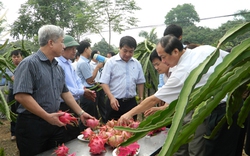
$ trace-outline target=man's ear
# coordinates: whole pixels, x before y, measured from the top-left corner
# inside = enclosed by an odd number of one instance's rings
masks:
[[[179,38],[180,42],[182,39],[182,34]]]
[[[51,40],[49,40],[48,43],[49,46],[53,46],[53,41]]]

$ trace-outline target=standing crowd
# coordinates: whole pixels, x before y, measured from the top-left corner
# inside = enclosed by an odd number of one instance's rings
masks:
[[[21,51],[13,51],[11,55],[13,63],[16,67],[14,73],[6,71],[14,82],[9,84],[9,91],[8,101],[17,100],[10,110],[18,114],[17,121],[11,123],[11,139],[16,141],[21,156],[33,156],[55,147],[76,138],[81,132],[87,128],[86,123],[86,119],[99,119],[103,123],[113,119],[117,120],[121,124],[131,122],[131,119],[136,120],[139,113],[143,113],[146,117],[160,110],[167,108],[171,102],[177,99],[186,79],[192,70],[205,60],[216,48],[208,45],[197,45],[189,47],[182,44],[182,28],[176,25],[170,25],[166,28],[162,37],[150,56],[150,61],[159,74],[159,82],[158,91],[154,94],[144,99],[144,89],[145,79],[142,66],[138,60],[133,57],[137,44],[136,40],[131,36],[125,36],[120,39],[118,55],[113,52],[107,53],[107,62],[100,62],[93,56],[100,55],[99,51],[91,50],[91,44],[85,41],[77,42],[73,36],[65,35],[63,31],[60,27],[53,25],[43,25],[38,32],[38,39],[40,47],[37,52],[23,59]],[[192,140],[188,144],[182,145],[174,155],[177,156],[241,156],[243,145],[245,131],[236,124],[233,124],[228,130],[226,122],[219,133],[212,139],[205,139],[203,135],[210,135],[213,129],[224,115],[226,110],[226,96],[218,105],[217,107],[196,130]],[[67,111],[80,118],[78,126],[66,125],[58,119],[63,113],[58,110]],[[220,55],[215,63],[201,79],[196,87],[203,86],[218,64],[221,63],[228,52],[220,50]],[[184,125],[191,121],[193,113],[192,111],[185,116],[183,123]],[[135,97],[139,97],[139,102]],[[237,120],[237,114],[234,119]]]

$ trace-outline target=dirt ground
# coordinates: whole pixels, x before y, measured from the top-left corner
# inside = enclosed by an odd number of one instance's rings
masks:
[[[4,119],[0,119],[0,120],[3,124],[4,125],[0,125],[0,148],[4,148],[5,154],[5,156],[18,156],[18,150],[16,146],[16,142],[15,141],[11,141],[10,136],[11,138],[10,129],[10,122]],[[244,150],[242,156],[247,156],[244,152]]]
[[[5,156],[18,156],[19,154],[18,155],[18,150],[16,146],[16,142],[15,141],[11,141],[10,126],[10,122],[5,119],[0,119],[0,120],[3,124],[4,125],[0,125],[0,148],[4,148]]]

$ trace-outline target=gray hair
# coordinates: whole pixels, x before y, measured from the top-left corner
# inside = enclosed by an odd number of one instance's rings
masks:
[[[54,41],[54,42],[61,37],[64,37],[64,33],[63,29],[57,26],[53,25],[44,25],[39,29],[38,34],[38,41],[40,46],[45,46],[48,42],[50,40]]]

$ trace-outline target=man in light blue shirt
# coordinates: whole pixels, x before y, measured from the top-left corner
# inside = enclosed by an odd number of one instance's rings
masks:
[[[64,43],[65,47],[62,56],[56,58],[56,61],[57,59],[59,65],[61,66],[65,73],[65,82],[69,90],[77,102],[79,100],[81,95],[84,95],[90,99],[94,101],[95,97],[95,93],[88,89],[87,89],[82,85],[81,80],[77,75],[72,65],[72,61],[71,61],[75,56],[76,50],[76,46],[80,45],[75,41],[73,37],[68,35],[65,35],[64,39]],[[69,141],[76,138],[80,133],[80,129],[79,128],[75,126],[67,125],[67,130],[65,130],[65,142]],[[60,109],[60,110],[65,111],[67,111],[71,113],[74,113],[62,99],[61,98]]]
[[[119,47],[121,48],[118,54],[112,57],[106,62],[102,72],[102,75],[99,81],[104,90],[108,97],[106,105],[107,109],[107,120],[115,119],[116,120],[120,118],[120,116],[127,112],[131,109],[135,107],[137,104],[135,97],[137,94],[137,88],[138,90],[138,95],[141,101],[143,97],[145,79],[142,67],[139,61],[132,57],[137,45],[136,40],[130,36],[126,36],[121,38]],[[136,120],[136,116],[134,116],[134,120]]]
[[[80,78],[82,83],[86,88],[90,88],[94,86],[95,84],[95,79],[99,70],[99,69],[103,67],[103,63],[98,63],[93,72],[91,70],[90,63],[89,65],[90,60],[89,60],[92,51],[90,47],[90,43],[89,43],[85,41],[81,41],[79,47],[78,45],[77,49],[80,54],[80,57],[77,63],[77,74]],[[91,115],[99,119],[99,115],[97,109],[97,108],[96,97],[94,102],[88,99],[83,96],[80,96],[80,104],[81,108]],[[81,131],[85,129],[86,127],[82,124],[80,124],[80,129]]]

